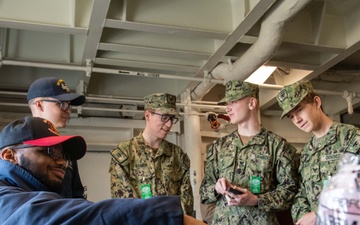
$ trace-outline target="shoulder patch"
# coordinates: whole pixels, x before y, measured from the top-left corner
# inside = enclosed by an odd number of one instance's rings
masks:
[[[125,165],[129,164],[130,160],[130,145],[131,141],[130,140],[128,141],[122,142],[114,149],[110,152],[111,156],[112,156],[113,160],[121,165]]]

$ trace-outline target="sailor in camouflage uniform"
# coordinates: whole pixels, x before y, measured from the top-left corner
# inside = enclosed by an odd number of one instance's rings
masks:
[[[170,132],[172,125],[178,121],[176,107],[176,96],[165,93],[157,93],[145,97],[144,102],[144,106],[145,110],[144,114],[146,122],[145,128],[143,132],[130,140],[122,142],[110,153],[112,157],[109,171],[111,175],[111,194],[113,198],[148,198],[153,196],[172,195],[180,195],[183,209],[187,215],[193,215],[193,195],[190,180],[190,162],[189,158],[180,147],[165,140],[166,136]]]
[[[312,132],[313,136],[309,142],[304,147],[301,152],[299,171],[301,177],[299,191],[295,198],[295,202],[292,208],[292,216],[297,225],[310,224],[315,224],[319,201],[319,197],[324,185],[328,182],[330,177],[336,174],[338,162],[341,155],[345,152],[350,152],[355,154],[359,154],[360,144],[360,130],[353,126],[332,121],[322,110],[322,101],[319,95],[315,94],[310,81],[299,81],[282,88],[277,96],[278,103],[283,110],[281,119],[286,116],[291,119],[295,126],[307,133]]]
[[[218,140],[208,149],[205,173],[200,189],[201,202],[207,204],[216,203],[212,225],[273,225],[278,224],[275,212],[290,208],[297,189],[295,175],[296,170],[295,157],[296,149],[284,139],[272,132],[268,131],[262,127],[259,121],[259,86],[251,83],[236,81],[229,81],[226,85],[226,91],[225,96],[218,104],[227,104],[226,109],[232,123],[239,125],[236,131]],[[233,194],[226,190],[229,186],[244,193],[241,194]]]

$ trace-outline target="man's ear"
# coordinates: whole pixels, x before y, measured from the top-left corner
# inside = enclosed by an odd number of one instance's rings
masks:
[[[249,109],[252,110],[256,108],[257,100],[256,98],[252,97],[251,97],[249,101]]]
[[[321,100],[320,96],[315,96],[314,99],[314,101],[316,105],[316,109],[321,109],[322,104],[322,100]]]
[[[15,155],[16,152],[12,149],[8,147],[4,148],[1,152],[1,159],[4,160],[8,161],[14,164],[18,164],[17,157]]]
[[[36,108],[42,112],[43,110],[44,112],[42,101],[37,100],[39,101],[34,101],[34,103],[33,103],[35,108]]]
[[[148,120],[150,115],[150,111],[148,110],[147,109],[144,113],[144,117],[146,121]]]

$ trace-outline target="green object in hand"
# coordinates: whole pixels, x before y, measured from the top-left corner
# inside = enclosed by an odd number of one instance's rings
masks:
[[[259,194],[261,190],[261,177],[259,176],[251,176],[250,187],[250,189],[251,193],[255,194]]]
[[[141,190],[142,199],[144,199],[151,198],[152,196],[151,185],[149,184],[144,184],[140,186]]]

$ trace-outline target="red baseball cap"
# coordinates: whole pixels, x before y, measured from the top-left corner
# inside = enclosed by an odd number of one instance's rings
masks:
[[[23,119],[15,120],[3,128],[0,134],[0,149],[3,149],[5,147],[19,144],[23,144],[31,146],[45,146],[43,147],[51,146],[59,144],[63,145],[64,152],[68,155],[70,160],[77,160],[81,158],[85,155],[87,149],[85,140],[80,136],[61,136],[53,124],[49,121],[45,119],[37,117],[26,117]]]

